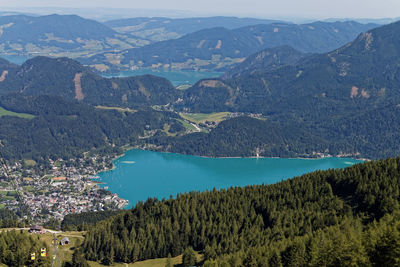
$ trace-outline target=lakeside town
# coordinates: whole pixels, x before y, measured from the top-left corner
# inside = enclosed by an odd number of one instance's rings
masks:
[[[66,215],[70,214],[94,211],[116,210],[121,209],[128,205],[128,201],[107,190],[107,187],[101,188],[96,178],[98,173],[112,168],[112,161],[116,155],[112,153],[100,155],[87,153],[82,158],[62,159],[53,160],[49,159],[42,162],[36,162],[32,160],[24,160],[11,163],[3,163],[0,169],[0,209],[5,208],[13,211],[22,218],[33,223],[44,224],[52,219],[61,222]],[[185,117],[186,122],[196,126],[196,129],[210,130],[218,125],[220,121],[192,121]],[[237,117],[245,114],[239,113],[221,113],[224,119]],[[261,114],[250,114],[259,119]],[[154,132],[146,134],[153,136]]]
[[[100,211],[121,209],[127,205],[128,201],[120,198],[117,194],[112,194],[111,192],[100,187],[95,175],[100,171],[108,169],[112,166],[112,156],[100,156],[96,155],[78,159],[73,159],[65,160],[61,159],[55,160],[48,160],[49,167],[40,166],[33,161],[25,161],[12,163],[12,166],[3,164],[0,170],[0,208],[6,208],[12,210],[26,220],[36,223],[47,223],[51,218],[61,222],[66,215],[70,214],[93,211]]]

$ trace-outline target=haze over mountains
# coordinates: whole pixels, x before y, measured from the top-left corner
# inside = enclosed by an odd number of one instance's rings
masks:
[[[0,16],[0,53],[19,54],[43,55],[54,54],[54,55],[67,54],[70,56],[85,55],[101,51],[126,49],[149,43],[149,42],[133,36],[129,34],[121,34],[102,24],[96,21],[85,19],[75,15],[59,15],[37,16],[14,15],[12,16]]]
[[[154,17],[150,18],[144,17],[140,18],[122,19],[107,21],[103,23],[116,31],[123,33],[128,33],[147,39],[154,41],[159,41],[178,38],[190,33],[209,28],[222,27],[228,29],[233,29],[248,26],[262,24],[280,23],[284,21],[265,19],[246,18],[228,17],[209,17],[187,18],[182,18],[174,19],[162,17]]]

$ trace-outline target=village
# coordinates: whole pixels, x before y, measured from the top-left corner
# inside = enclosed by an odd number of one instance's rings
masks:
[[[69,214],[93,211],[100,211],[121,209],[127,205],[128,201],[120,198],[116,195],[100,187],[95,175],[100,171],[110,168],[111,157],[107,156],[102,157],[98,156],[92,156],[84,159],[56,160],[49,160],[49,166],[46,168],[36,165],[33,161],[29,162],[15,162],[11,166],[3,165],[0,171],[0,208],[6,208],[12,210],[21,217],[30,222],[34,223],[43,224],[48,222],[51,218],[61,222],[65,216]]]

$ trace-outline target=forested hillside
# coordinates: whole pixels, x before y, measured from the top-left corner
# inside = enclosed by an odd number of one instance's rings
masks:
[[[110,155],[121,153],[121,147],[125,145],[133,145],[140,141],[139,137],[158,129],[163,129],[165,123],[173,124],[178,122],[173,118],[177,116],[169,113],[163,113],[152,110],[144,110],[135,112],[129,111],[108,110],[98,109],[88,105],[67,101],[59,97],[45,96],[25,96],[17,94],[0,97],[0,106],[17,113],[25,113],[33,115],[33,118],[22,118],[14,116],[0,116],[0,136],[1,144],[0,149],[2,156],[8,159],[19,159],[26,158],[40,161],[46,157],[57,158],[82,157],[82,153],[94,150]]]
[[[83,247],[87,259],[110,263],[114,261],[129,262],[158,257],[166,257],[169,253],[173,256],[182,253],[188,246],[205,253],[206,262],[204,266],[215,266],[215,260],[224,266],[281,266],[347,266],[352,265],[393,266],[399,257],[398,248],[400,205],[400,157],[357,165],[341,170],[318,171],[272,185],[262,185],[199,193],[195,192],[177,195],[176,199],[162,200],[150,199],[143,203],[139,203],[131,210],[99,223],[88,231]]]
[[[317,157],[312,152],[322,152],[334,145],[304,129],[289,124],[272,122],[246,117],[240,117],[221,122],[218,126],[209,133],[201,132],[175,137],[167,137],[163,135],[154,136],[151,140],[156,144],[163,147],[167,151],[192,155],[208,156],[213,157],[247,157],[251,156],[272,157],[283,157],[287,158],[296,157]]]
[[[25,95],[49,95],[61,97],[70,101],[75,100],[85,103],[97,105],[111,105],[131,107],[158,105],[164,105],[173,102],[181,95],[180,91],[175,89],[171,83],[166,79],[150,75],[124,78],[115,78],[107,79],[96,74],[76,61],[68,58],[59,58],[37,57],[26,61],[21,67],[8,63],[3,60],[0,63],[0,71],[2,72],[0,80],[0,95],[11,93],[21,93]]]
[[[187,154],[216,157],[242,156],[285,157],[317,157],[322,155],[347,156],[376,159],[396,156],[400,154],[400,145],[398,141],[400,137],[400,109],[397,104],[388,104],[386,107],[368,110],[354,115],[346,114],[329,117],[315,113],[313,118],[308,120],[301,120],[290,114],[268,117],[265,121],[245,117],[241,117],[224,121],[208,133],[194,133],[183,136],[173,137],[162,135],[157,135],[152,139],[154,143],[162,146],[165,151]]]
[[[242,63],[228,71],[222,76],[222,79],[226,80],[239,77],[240,76],[245,76],[260,72],[273,71],[271,70],[277,69],[286,65],[295,65],[299,60],[307,55],[303,53],[296,50],[289,46],[281,46],[279,47],[269,48],[248,56]]]
[[[2,231],[0,234],[0,263],[6,264],[6,266],[14,267],[27,266],[50,266],[50,257],[40,257],[42,248],[46,248],[47,251],[50,251],[45,242],[41,241],[37,238],[25,232],[23,233],[19,231]],[[34,260],[31,259],[31,255],[34,253],[35,255]]]

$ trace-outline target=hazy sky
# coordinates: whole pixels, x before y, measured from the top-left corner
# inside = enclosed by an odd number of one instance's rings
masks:
[[[99,7],[126,8],[182,10],[214,15],[217,14],[226,15],[228,14],[241,16],[250,15],[265,17],[290,16],[316,18],[346,17],[359,18],[369,18],[400,17],[400,0],[0,0],[0,7],[3,11],[7,7],[67,7],[71,8],[88,7],[94,8]]]

